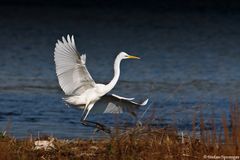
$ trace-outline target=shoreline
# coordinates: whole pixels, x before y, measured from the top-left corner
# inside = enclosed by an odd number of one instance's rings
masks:
[[[0,139],[0,159],[151,159],[210,159],[218,157],[222,158],[239,159],[240,151],[239,145],[240,139],[227,137],[224,134],[224,141],[213,131],[202,131],[200,137],[197,138],[193,130],[192,135],[179,135],[179,132],[173,128],[153,128],[146,126],[144,127],[140,127],[132,128],[123,133],[119,133],[117,129],[116,129],[114,134],[109,138],[98,140],[91,140],[75,139],[71,140],[63,139],[59,139],[52,137],[44,136],[39,138],[17,139],[2,135]],[[231,143],[235,141],[237,143]]]

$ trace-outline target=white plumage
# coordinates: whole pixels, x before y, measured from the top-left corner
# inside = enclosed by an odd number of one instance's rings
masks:
[[[122,97],[115,95],[105,95],[110,91],[111,91],[116,84],[119,78],[120,74],[120,64],[123,59],[141,59],[135,56],[131,56],[124,52],[119,53],[115,60],[114,65],[114,76],[110,83],[106,84],[96,84],[89,73],[86,67],[86,54],[80,55],[76,48],[74,37],[67,35],[67,38],[62,37],[62,41],[59,40],[57,41],[54,53],[54,58],[56,66],[56,71],[59,83],[66,96],[64,99],[68,104],[75,106],[84,110],[83,114],[85,114],[82,120],[85,121],[87,116],[97,101],[100,103],[107,100],[109,101],[105,109],[102,113],[121,113],[125,110],[129,112],[131,109],[131,112],[135,111],[138,107],[142,105],[146,105],[148,100],[144,101],[145,102],[141,104],[131,101],[135,98],[128,98]],[[95,113],[99,113],[98,106],[94,106]],[[125,105],[121,105],[122,100]]]

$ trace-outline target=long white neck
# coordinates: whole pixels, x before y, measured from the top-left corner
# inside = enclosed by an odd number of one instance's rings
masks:
[[[114,64],[114,76],[112,80],[105,86],[105,92],[107,93],[113,89],[117,82],[119,78],[120,74],[120,64],[122,59],[118,56],[119,57],[116,57]]]

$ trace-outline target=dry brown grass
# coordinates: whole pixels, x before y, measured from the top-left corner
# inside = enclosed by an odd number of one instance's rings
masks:
[[[199,154],[194,152],[190,153],[189,147],[192,145],[192,142],[189,143],[187,139],[183,145],[180,141],[176,131],[172,129],[153,129],[145,127],[141,128],[137,128],[131,129],[127,132],[121,135],[116,135],[109,139],[96,141],[86,140],[76,140],[72,141],[60,140],[54,140],[55,149],[49,151],[41,150],[34,150],[34,145],[33,141],[29,140],[15,140],[15,139],[6,137],[1,139],[0,146],[0,159],[160,159],[178,159],[182,157],[190,157],[193,155]]]
[[[179,136],[178,131],[172,128],[153,128],[148,126],[132,128],[121,134],[116,130],[116,132],[111,138],[97,141],[89,140],[61,140],[55,139],[54,142],[55,148],[47,151],[43,150],[34,150],[34,142],[31,138],[22,140],[17,140],[4,135],[0,135],[0,159],[8,160],[23,159],[29,160],[30,159],[79,159],[110,159],[108,160],[117,159],[127,160],[138,159],[154,160],[157,159],[190,159],[206,159],[206,156],[240,156],[240,150],[239,146],[240,140],[240,136],[239,123],[240,125],[239,108],[238,103],[230,105],[230,121],[227,120],[227,116],[223,113],[222,120],[222,126],[223,130],[220,134],[216,130],[214,119],[210,119],[212,126],[212,130],[210,131],[205,129],[204,119],[202,115],[200,115],[200,136],[196,135],[195,123],[198,115],[193,116],[193,129],[191,134],[182,136]],[[240,159],[240,158],[236,157],[236,159]]]

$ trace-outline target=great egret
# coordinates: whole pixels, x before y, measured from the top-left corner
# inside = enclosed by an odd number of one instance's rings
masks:
[[[66,97],[62,99],[70,105],[78,108],[83,109],[83,114],[81,120],[82,124],[88,126],[93,127],[110,132],[105,126],[101,124],[96,122],[88,121],[86,119],[90,111],[93,109],[92,113],[121,113],[125,110],[134,116],[136,116],[136,111],[139,107],[147,104],[148,99],[142,103],[138,103],[131,101],[135,98],[127,98],[119,96],[113,94],[109,95],[107,93],[113,89],[117,82],[119,78],[120,74],[120,64],[123,59],[141,59],[138,57],[129,55],[124,52],[120,52],[117,56],[114,63],[114,76],[110,83],[106,84],[99,84],[95,83],[88,71],[86,67],[86,54],[80,55],[76,48],[74,37],[67,35],[68,38],[62,37],[62,41],[59,40],[57,41],[54,53],[54,58],[56,66],[56,71],[58,79],[60,86],[65,93]],[[100,105],[93,107],[96,102]]]

